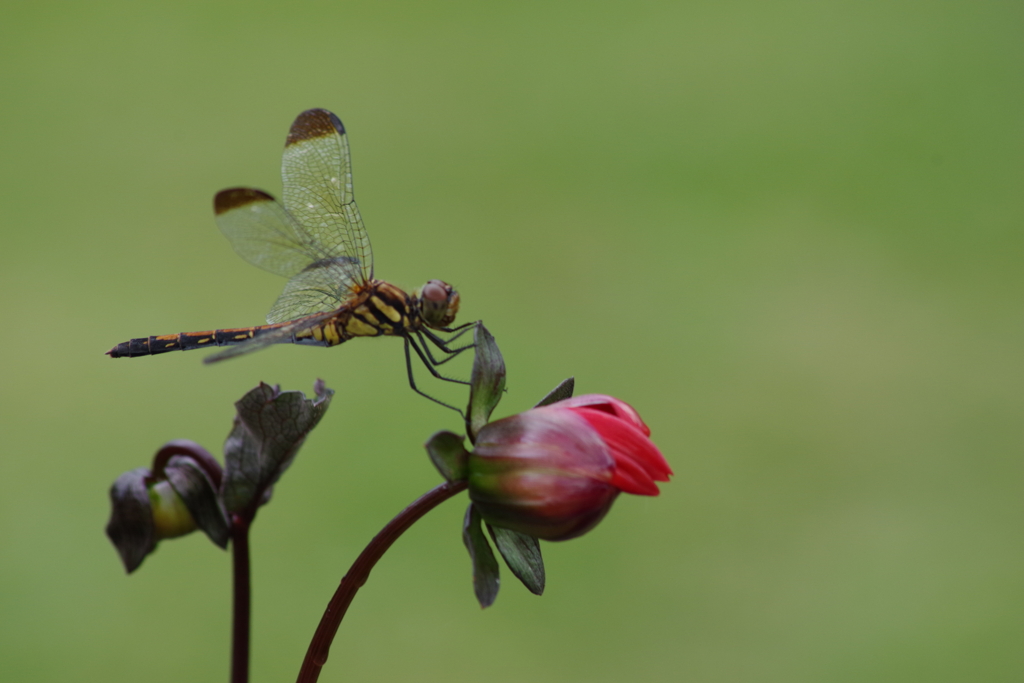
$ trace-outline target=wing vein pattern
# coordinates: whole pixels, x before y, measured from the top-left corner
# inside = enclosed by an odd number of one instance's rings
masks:
[[[218,225],[238,254],[254,265],[290,279],[266,318],[269,324],[281,323],[336,309],[373,279],[372,249],[354,198],[348,141],[342,122],[333,114],[320,108],[302,112],[292,125],[286,142],[282,165],[283,185],[282,203],[262,191],[246,188],[233,188],[219,193],[215,199],[215,211]]]

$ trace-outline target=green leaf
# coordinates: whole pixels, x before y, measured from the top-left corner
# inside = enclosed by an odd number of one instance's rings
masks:
[[[474,505],[470,504],[465,515],[463,530],[463,540],[470,555],[473,567],[473,582],[474,592],[478,601],[482,608],[488,607],[493,603],[497,596],[499,588],[499,566],[482,529],[480,516]]]
[[[110,496],[112,507],[111,516],[106,529],[106,533],[118,552],[127,572],[131,573],[140,566],[145,557],[155,549],[156,543],[149,494],[145,483],[151,472],[148,468],[137,468],[119,476],[110,489]]]
[[[569,377],[558,385],[551,391],[539,402],[534,407],[542,407],[572,397],[574,389],[574,377]]]
[[[491,536],[510,570],[533,594],[542,595],[545,587],[545,571],[538,539],[532,536],[501,527],[496,527],[486,524]]]
[[[227,548],[230,533],[227,520],[214,487],[205,471],[189,456],[177,455],[172,457],[164,469],[164,475],[174,490],[181,498],[199,528],[205,532],[212,542],[222,548]]]
[[[443,477],[449,482],[466,479],[467,474],[467,462],[469,455],[464,446],[464,438],[449,431],[439,431],[430,437],[425,447],[433,463]]]
[[[326,410],[334,393],[319,380],[315,383],[316,400],[308,399],[299,391],[281,392],[277,386],[272,387],[262,383],[244,396],[235,404],[237,412],[233,428],[224,445],[225,467],[221,496],[227,512],[254,514],[256,508],[265,502],[266,494],[294,459],[306,436],[317,424]]]
[[[504,389],[506,372],[504,362],[494,338],[486,329],[482,323],[478,323],[474,332],[475,355],[471,379],[470,398],[468,409],[467,424],[470,440],[475,442],[476,434],[488,421],[492,412],[499,402]]]

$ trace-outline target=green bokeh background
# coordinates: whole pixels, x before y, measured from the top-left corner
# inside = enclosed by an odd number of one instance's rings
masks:
[[[465,499],[448,502],[405,535],[374,572],[339,632],[323,681],[1012,681],[1024,679],[1024,391],[1022,294],[1024,254],[1024,5],[1018,2],[781,2],[224,3],[5,3],[0,24],[0,200],[2,204],[0,382],[0,679],[14,681],[220,681],[228,679],[229,557],[198,535],[163,545],[129,578],[103,534],[109,483],[172,438],[192,438],[219,453],[238,397],[261,379],[308,392],[318,376],[338,391],[334,404],[254,526],[254,682],[292,680],[324,604],[350,562],[385,521],[438,480],[420,446],[433,430],[460,428],[455,416],[408,391],[399,340],[356,341],[337,349],[283,347],[208,368],[198,352],[115,362],[102,352],[128,337],[259,323],[284,282],[236,257],[213,223],[210,197],[223,187],[249,185],[280,193],[280,149],[293,116],[316,105],[339,113],[351,134],[357,195],[374,245],[378,275],[410,288],[437,276],[460,288],[464,320],[484,318],[506,355],[510,388],[497,414],[519,412],[569,374],[581,392],[613,393],[637,406],[677,474],[659,498],[622,498],[601,527],[577,541],[547,545],[548,594],[537,599],[507,576],[494,608],[477,608],[459,530]]]

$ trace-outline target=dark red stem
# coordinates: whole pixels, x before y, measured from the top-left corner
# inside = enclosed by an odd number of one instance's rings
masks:
[[[233,561],[233,609],[231,683],[247,683],[249,671],[250,627],[251,601],[249,542],[248,537],[250,522],[241,515],[233,514],[231,521],[231,541]]]
[[[330,647],[342,620],[356,593],[365,583],[371,570],[397,538],[428,512],[438,505],[466,488],[465,480],[439,485],[415,501],[393,519],[379,532],[358,557],[340,583],[319,624],[307,651],[297,679],[297,683],[314,683],[318,679],[320,672],[328,657]]]
[[[202,446],[190,440],[181,439],[168,442],[161,447],[154,456],[151,468],[152,477],[156,479],[162,479],[164,468],[173,456],[184,455],[192,457],[196,463],[200,465],[210,479],[215,489],[220,489],[222,477],[222,468],[215,458]]]

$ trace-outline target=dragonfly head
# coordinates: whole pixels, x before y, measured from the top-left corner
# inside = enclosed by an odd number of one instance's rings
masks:
[[[449,326],[454,320],[458,311],[460,300],[459,294],[448,284],[439,280],[431,280],[416,292],[422,318],[427,325],[432,328],[444,328]]]

